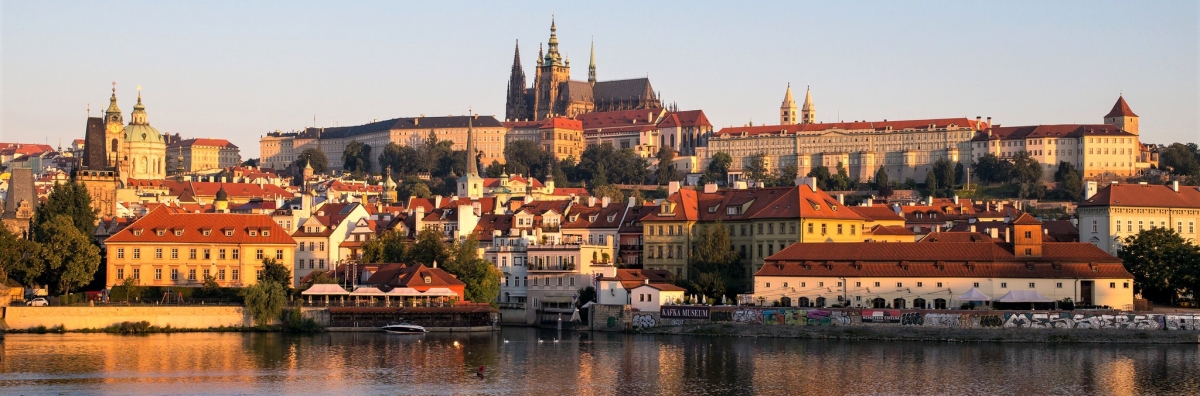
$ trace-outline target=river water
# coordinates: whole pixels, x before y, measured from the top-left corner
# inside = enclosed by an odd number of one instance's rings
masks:
[[[375,333],[330,333],[304,336],[240,333],[187,333],[134,336],[101,334],[9,334],[4,338],[0,366],[0,394],[315,394],[338,395],[400,394],[528,394],[563,395],[590,394],[993,394],[1016,395],[1053,394],[1200,394],[1200,345],[1151,346],[865,342],[782,339],[574,333],[507,327],[499,333],[402,335]],[[478,366],[486,366],[483,379],[476,376]]]

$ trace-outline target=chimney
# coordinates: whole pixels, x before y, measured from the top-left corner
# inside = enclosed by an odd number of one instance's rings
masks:
[[[1005,234],[1005,242],[1007,243],[1011,243],[1012,235],[1012,228],[1011,226],[1006,229]]]
[[[633,207],[636,205],[636,201],[635,197],[631,197],[633,196],[627,198],[627,207]]]
[[[990,128],[992,124],[992,116],[991,118],[990,116],[986,118],[987,122],[986,125]]]
[[[1173,181],[1171,187],[1174,192],[1178,193],[1179,191],[1179,181]]]
[[[870,198],[867,198],[864,204],[864,206],[868,207],[872,207],[874,202],[873,203],[873,198],[869,197]]]
[[[596,197],[594,196],[589,196],[587,206],[590,207],[594,207],[596,203]]]
[[[601,199],[601,207],[603,208],[607,208],[607,207],[611,202],[611,198],[607,196],[606,196]]]
[[[418,232],[423,229],[423,219],[425,216],[425,208],[422,206],[418,206],[415,208],[414,229],[414,233]]]
[[[442,199],[443,199],[441,195],[435,195],[434,197],[433,204],[435,205],[433,205],[435,209],[441,207]]]
[[[678,192],[680,188],[680,182],[676,181],[670,181],[668,187],[668,195],[670,195],[674,194]]]
[[[1095,181],[1087,181],[1085,187],[1085,199],[1091,199],[1098,191],[1098,183]]]
[[[976,232],[976,225],[972,224],[969,227],[969,231],[973,233]]]
[[[932,195],[926,198],[926,206],[932,206],[933,204],[933,199]]]
[[[734,183],[734,189],[740,190],[744,190],[747,189],[747,183],[744,181],[738,181]]]
[[[999,239],[998,230],[997,228],[990,228],[989,230],[988,228],[989,235],[993,240],[998,239]]]
[[[803,177],[797,185],[805,185],[809,186],[811,190],[816,191],[818,190],[817,186],[817,182],[816,178],[812,177]]]
[[[706,183],[704,187],[704,193],[709,193],[709,194],[717,192],[718,188],[716,184],[717,183]]]
[[[841,205],[844,205],[845,203],[844,194],[840,193],[837,196],[838,203]]]
[[[959,197],[956,195],[954,195],[953,198],[953,202],[955,205],[959,205]]]

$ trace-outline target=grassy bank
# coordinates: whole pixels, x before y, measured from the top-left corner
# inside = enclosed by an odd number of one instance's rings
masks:
[[[1046,343],[1110,343],[1133,344],[1197,344],[1200,340],[1200,331],[1181,331],[1114,329],[1032,329],[1010,328],[948,328],[900,326],[777,326],[725,324],[714,324],[656,327],[643,330],[642,334],[656,334],[814,339],[845,340],[948,342]]]

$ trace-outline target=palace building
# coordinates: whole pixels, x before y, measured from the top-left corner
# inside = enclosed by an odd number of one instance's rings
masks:
[[[558,116],[573,118],[584,113],[624,110],[661,108],[662,104],[659,96],[653,89],[648,78],[638,78],[618,80],[597,81],[594,44],[592,48],[587,81],[570,80],[570,61],[560,53],[555,24],[552,20],[547,50],[544,54],[540,45],[532,86],[527,85],[526,76],[521,65],[519,43],[516,47],[508,87],[505,120],[510,121],[521,121],[538,120]]]

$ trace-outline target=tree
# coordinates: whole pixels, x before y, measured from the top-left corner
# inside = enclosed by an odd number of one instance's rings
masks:
[[[588,185],[600,185],[595,182],[600,174],[604,174],[605,183],[628,184],[644,184],[650,173],[650,163],[631,148],[615,149],[610,143],[593,146],[589,146],[582,154],[576,167],[576,176],[583,180],[592,180]]]
[[[264,258],[262,262],[264,268],[263,271],[263,282],[274,282],[278,283],[286,289],[290,288],[292,286],[293,280],[291,272],[287,267],[279,263],[273,258]]]
[[[692,277],[690,283],[693,288],[710,298],[715,298],[730,291],[737,292],[728,288],[743,276],[743,270],[738,264],[738,254],[734,251],[727,228],[720,220],[710,225],[697,226],[693,230],[693,238],[696,242],[692,248],[692,254],[689,260],[689,273]]]
[[[1200,290],[1196,282],[1200,277],[1200,250],[1169,227],[1162,227],[1145,230],[1125,238],[1119,255],[1128,271],[1134,276],[1134,292],[1139,293],[1145,298],[1161,303],[1173,303],[1177,296],[1186,291],[1196,292]]]
[[[139,280],[132,277],[123,278],[121,285],[112,287],[111,296],[112,299],[124,299],[125,302],[132,302],[142,295],[142,289],[139,284]]]
[[[99,266],[100,261],[99,248],[93,244],[89,234],[82,233],[77,229],[68,215],[59,215],[40,225],[37,234],[40,238],[40,259],[44,264],[45,271],[40,278],[46,283],[57,286],[57,290],[66,296],[72,288],[84,286],[92,280]]]
[[[390,166],[395,177],[400,178],[406,176],[414,175],[424,169],[420,167],[420,158],[416,149],[408,146],[401,146],[395,143],[389,143],[382,151],[378,158],[378,162],[381,168]]]
[[[219,295],[221,288],[215,276],[211,274],[203,275],[202,285],[200,294],[207,297],[214,297]]]
[[[1160,166],[1168,170],[1171,174],[1185,176],[1191,176],[1200,175],[1200,150],[1195,143],[1181,144],[1183,143],[1174,143],[1161,150],[1160,155]]]
[[[1055,181],[1059,183],[1062,194],[1066,198],[1073,201],[1079,201],[1083,199],[1084,190],[1082,179],[1075,167],[1070,162],[1063,161],[1059,165],[1058,169],[1055,174]]]
[[[485,169],[485,173],[486,177],[491,178],[500,178],[505,172],[504,164],[500,164],[498,160],[493,160]]]
[[[745,158],[744,174],[748,180],[756,182],[762,182],[768,179],[770,175],[770,171],[767,166],[765,153],[757,153]]]
[[[1012,172],[1011,176],[1016,182],[1029,184],[1039,182],[1042,176],[1041,164],[1027,151],[1022,150],[1012,157]]]
[[[433,195],[428,186],[425,182],[415,177],[408,177],[397,184],[397,198],[401,201],[407,202],[409,198],[414,196],[420,198],[428,198]]]
[[[260,163],[260,159],[258,158],[250,158],[245,161],[241,162],[241,166],[254,167],[258,167]]]
[[[617,186],[609,184],[597,186],[592,189],[592,195],[599,199],[601,198],[608,197],[611,202],[615,202],[617,203],[624,202],[625,198],[623,192]]]
[[[937,186],[944,189],[951,189],[954,184],[955,175],[953,166],[947,158],[941,158],[934,162],[933,170],[936,176]]]
[[[500,291],[500,280],[504,275],[491,263],[479,257],[478,252],[478,236],[473,234],[456,240],[451,246],[444,270],[465,283],[465,299],[476,303],[491,303],[495,301]]]
[[[954,170],[954,185],[963,185],[965,182],[965,168],[962,162],[956,162]]]
[[[95,228],[96,218],[96,210],[91,207],[91,197],[84,184],[73,182],[67,183],[56,183],[47,198],[46,202],[40,205],[35,212],[30,226],[33,231],[33,241],[44,242],[44,238],[37,233],[45,223],[52,221],[56,217],[62,215],[67,216],[75,228],[84,235],[91,235]]]
[[[5,284],[11,278],[22,284],[29,284],[41,275],[42,268],[39,258],[39,246],[34,242],[21,238],[6,227],[0,227],[0,285]]]
[[[814,178],[819,189],[825,190],[829,190],[829,181],[832,177],[828,168],[822,165],[814,167],[806,174],[806,177]]]
[[[931,194],[938,189],[938,178],[933,168],[927,171],[926,178],[926,188],[929,189]]]
[[[370,159],[371,147],[356,140],[353,140],[344,147],[342,158],[344,171],[356,174],[364,174],[370,172]]]
[[[403,263],[408,261],[408,248],[406,244],[404,236],[400,233],[391,230],[387,230],[378,238],[370,240],[364,244],[362,260],[367,263]]]
[[[975,163],[973,167],[973,173],[979,181],[994,183],[1007,181],[1010,177],[1012,170],[1012,163],[1000,158],[993,154],[989,153],[979,158]]]
[[[592,286],[588,286],[577,290],[578,297],[576,300],[576,308],[581,308],[589,302],[596,301],[598,302],[597,297],[597,293],[596,289]]]
[[[893,191],[888,174],[885,168],[881,166],[875,174],[874,183],[874,188],[878,191],[880,196],[884,198],[890,197],[892,195]]]
[[[710,182],[718,182],[722,184],[728,180],[728,171],[732,163],[732,158],[729,154],[722,152],[716,152],[712,157],[709,162],[704,176],[708,178]]]
[[[850,190],[854,188],[855,181],[851,180],[843,163],[839,161],[836,168],[836,174],[831,176],[826,182],[825,190],[842,191]]]
[[[505,156],[510,174],[526,174],[533,175],[540,178],[546,174],[546,165],[553,160],[553,155],[540,147],[536,142],[528,140],[518,140],[508,143],[505,147]]]
[[[665,146],[660,148],[656,156],[658,163],[656,172],[655,172],[657,183],[663,185],[678,179],[674,166],[672,163],[675,158],[675,151]]]
[[[608,185],[607,171],[603,163],[599,163],[593,173],[590,185],[595,186],[601,186]]]
[[[431,265],[435,262],[445,263],[448,256],[447,248],[441,232],[433,228],[426,228],[419,231],[417,235],[415,244],[408,253],[409,262]]]
[[[329,168],[328,165],[328,159],[324,153],[319,149],[310,147],[304,150],[298,155],[293,163],[297,169],[302,169],[306,166],[312,166],[314,173],[318,174],[327,172]]]
[[[276,282],[266,281],[257,283],[243,289],[242,294],[244,298],[245,307],[250,311],[252,319],[260,327],[268,325],[271,320],[280,317],[288,299],[283,285]]]

